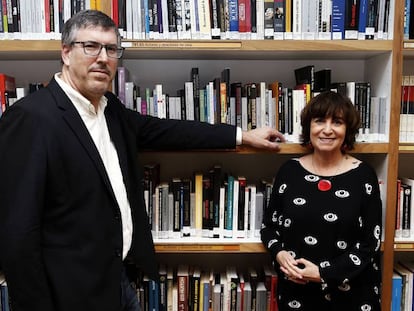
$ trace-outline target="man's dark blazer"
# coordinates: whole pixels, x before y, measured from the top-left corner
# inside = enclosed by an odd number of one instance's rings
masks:
[[[118,311],[120,304],[120,281],[122,264],[122,232],[120,212],[102,161],[89,133],[74,106],[53,78],[47,87],[31,94],[9,108],[0,120],[0,261],[8,283],[14,311]],[[117,151],[131,209],[134,227],[132,245],[129,255],[142,270],[152,277],[157,277],[157,269],[152,238],[144,205],[142,183],[142,169],[137,153],[144,148],[154,149],[235,148],[236,127],[225,125],[212,126],[198,122],[165,120],[144,116],[125,108],[112,93],[107,93],[108,103],[105,114],[110,135]]]

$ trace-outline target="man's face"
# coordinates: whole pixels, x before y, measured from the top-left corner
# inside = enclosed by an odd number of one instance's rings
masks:
[[[76,90],[92,102],[94,102],[104,95],[109,88],[110,84],[116,73],[118,60],[117,58],[109,57],[105,48],[102,48],[99,54],[95,56],[85,54],[83,44],[79,43],[69,46],[64,46],[62,50],[62,59],[64,63],[62,78]],[[74,42],[85,42],[87,41],[100,43],[104,45],[117,45],[117,38],[116,33],[112,30],[107,31],[99,27],[78,29]]]

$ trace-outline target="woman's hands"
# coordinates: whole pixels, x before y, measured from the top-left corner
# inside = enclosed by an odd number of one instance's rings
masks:
[[[319,271],[319,267],[310,261],[303,258],[298,259],[294,259],[289,252],[285,251],[281,251],[277,254],[276,259],[280,266],[281,271],[285,274],[288,279],[293,282],[299,284],[305,284],[309,282],[321,282],[321,279]]]

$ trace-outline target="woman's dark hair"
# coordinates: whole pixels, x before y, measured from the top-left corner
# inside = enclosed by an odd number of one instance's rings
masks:
[[[301,120],[302,132],[301,136],[302,146],[307,146],[310,142],[310,127],[312,119],[317,118],[324,118],[329,117],[342,119],[345,123],[346,127],[346,133],[342,148],[348,150],[352,150],[354,146],[355,141],[360,125],[360,117],[359,113],[349,98],[333,91],[325,91],[311,99],[301,112]]]
[[[120,45],[121,39],[117,25],[114,22],[109,16],[98,10],[85,10],[79,12],[66,21],[62,30],[61,41],[62,45],[66,45],[67,46],[72,44],[72,42],[76,40],[76,35],[78,30],[90,27],[101,27],[105,30],[113,30],[117,36],[118,45],[119,43]]]

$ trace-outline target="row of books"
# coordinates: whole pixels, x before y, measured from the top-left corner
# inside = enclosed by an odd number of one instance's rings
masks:
[[[11,305],[9,297],[7,282],[5,280],[4,273],[3,275],[0,269],[0,311],[11,311]]]
[[[260,239],[260,231],[264,209],[270,197],[272,187],[271,183],[263,181],[260,185],[248,184],[246,177],[233,175],[225,172],[220,165],[216,165],[206,173],[195,173],[193,179],[174,178],[169,182],[159,182],[160,164],[149,164],[144,166],[144,196],[152,230],[153,238],[158,239],[176,239],[184,237],[209,238],[252,238],[256,240]]]
[[[414,269],[414,261],[400,261],[394,264],[393,280],[392,285],[392,292],[391,311],[406,311],[414,309]]]
[[[0,25],[0,38],[13,39],[59,39],[64,22],[78,11],[89,8],[106,10],[118,25],[124,39],[177,39],[181,40],[192,39],[236,39],[249,40],[274,39],[278,40],[289,39],[319,40],[344,39],[392,39],[393,4],[391,0],[356,0],[352,1],[340,0],[309,0],[305,1],[295,0],[218,0],[117,0],[4,0],[0,6],[0,11],[3,21]]]
[[[223,271],[204,270],[197,266],[182,264],[174,269],[170,266],[160,265],[160,283],[144,278],[136,282],[137,293],[141,304],[141,310],[159,310],[186,311],[190,310],[197,311],[249,311],[253,310],[262,311],[266,310],[273,311],[278,311],[276,296],[278,278],[273,268],[266,266],[259,270],[251,268],[247,271],[240,272],[234,267],[228,267]]]
[[[401,240],[414,240],[414,199],[412,196],[414,189],[414,179],[407,177],[399,177],[397,180],[397,192],[396,213],[395,234],[395,238]]]
[[[173,95],[166,93],[162,84],[157,84],[151,88],[142,89],[129,79],[128,69],[124,67],[119,68],[113,89],[123,103],[129,108],[144,114],[162,118],[188,120],[196,120],[213,124],[222,123],[236,125],[246,130],[267,126],[277,129],[284,134],[288,141],[298,142],[301,133],[300,118],[300,112],[311,98],[322,91],[331,89],[349,97],[360,113],[362,124],[357,140],[370,142],[387,141],[389,108],[385,97],[371,96],[371,83],[361,81],[331,82],[331,69],[315,70],[314,65],[309,65],[294,69],[295,77],[295,86],[286,86],[281,81],[243,83],[231,80],[230,68],[224,68],[219,76],[208,82],[203,86],[201,82],[199,68],[192,68],[188,81],[183,82],[183,88]]]
[[[400,115],[400,125],[399,142],[414,142],[414,75],[404,75],[402,78],[401,102]]]

